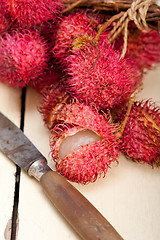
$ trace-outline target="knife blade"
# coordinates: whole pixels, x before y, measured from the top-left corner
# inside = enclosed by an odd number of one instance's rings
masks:
[[[40,183],[44,191],[47,195],[54,206],[55,206],[81,238],[85,240],[99,240],[121,240],[123,239],[115,229],[105,218],[84,196],[71,184],[62,176],[57,172],[52,170],[47,164],[47,160],[16,125],[12,122],[5,116],[0,112],[0,150],[10,159],[21,168],[29,175],[37,179]]]

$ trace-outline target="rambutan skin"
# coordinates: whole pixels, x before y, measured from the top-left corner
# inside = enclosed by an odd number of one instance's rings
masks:
[[[125,59],[120,59],[120,54],[118,51],[114,51],[113,47],[109,45],[107,40],[98,42],[97,46],[92,44],[88,44],[84,46],[80,49],[75,51],[71,55],[66,58],[68,62],[68,76],[66,80],[67,89],[71,95],[77,98],[80,102],[84,102],[87,104],[94,104],[98,107],[104,109],[110,109],[119,105],[127,101],[135,89],[141,82],[141,73],[137,67],[133,65]]]
[[[69,180],[75,182],[85,184],[96,181],[101,176],[105,177],[106,173],[112,162],[118,162],[119,154],[118,144],[118,140],[115,133],[116,133],[118,126],[115,125],[109,122],[111,116],[100,115],[97,110],[96,110],[91,107],[84,104],[80,104],[79,102],[73,103],[68,104],[64,104],[64,107],[57,111],[56,116],[60,123],[53,127],[52,132],[50,139],[51,154],[53,159],[56,163],[56,167],[57,171]],[[68,136],[69,136],[82,129],[88,129],[92,131],[103,139],[80,147],[80,148],[70,153],[62,159],[60,159],[59,154],[60,143]]]
[[[57,66],[52,65],[41,75],[36,79],[34,81],[30,81],[29,85],[33,87],[38,93],[42,94],[43,97],[44,93],[45,91],[46,93],[47,89],[55,88],[55,84],[57,86],[58,83],[61,82],[62,76],[61,72],[55,67]]]
[[[15,31],[11,34],[6,33],[3,37],[0,37],[0,77],[1,81],[12,86],[19,87],[23,87],[31,81],[35,80],[39,76],[43,73],[45,68],[47,68],[47,62],[49,58],[47,51],[48,47],[42,37],[40,37],[39,33],[35,31],[34,33],[29,31],[24,31],[26,32],[20,33]]]
[[[73,182],[81,183],[82,184],[86,184],[94,182],[103,175],[104,178],[112,162],[118,162],[119,152],[116,144],[111,140],[113,139],[108,139],[107,141],[103,139],[96,142],[81,146],[81,148],[69,154],[61,160],[57,161],[58,157],[58,149],[59,147],[57,143],[59,138],[63,135],[59,135],[57,129],[54,129],[57,134],[51,136],[50,143],[52,157],[56,162],[56,170],[62,175],[69,180]],[[71,128],[66,128],[65,132],[64,130],[61,134],[69,135],[71,133],[75,131],[75,127]],[[54,139],[57,139],[56,143]]]
[[[71,50],[77,47],[77,48],[91,40],[96,34],[96,29],[98,25],[102,22],[102,19],[93,12],[85,11],[78,11],[75,13],[67,15],[69,16],[64,16],[57,24],[56,28],[53,32],[53,39],[55,43],[53,49],[53,53],[55,58],[57,62],[62,64],[63,65],[64,65],[65,59],[71,52]]]
[[[110,113],[106,114],[100,114],[96,108],[78,102],[77,100],[69,99],[64,103],[64,100],[66,96],[65,88],[62,81],[62,84],[52,85],[50,87],[46,88],[43,94],[43,101],[40,110],[43,116],[45,122],[47,126],[51,132],[50,141],[51,155],[53,159],[56,163],[56,167],[57,171],[69,180],[78,183],[85,184],[96,181],[100,177],[106,175],[107,171],[110,166],[112,162],[118,162],[119,155],[118,140],[115,133],[116,133],[118,129],[118,125],[112,124],[111,119]],[[82,129],[88,129],[92,131],[98,135],[102,140],[95,142],[82,146],[78,149],[68,154],[62,159],[60,157],[60,146],[62,141],[69,136]]]
[[[66,92],[65,87],[63,83],[63,79],[58,81],[57,80],[55,77],[55,82],[43,88],[40,93],[41,93],[42,101],[39,107],[39,111],[41,114],[43,118],[44,122],[47,127],[50,131],[57,122],[57,111],[63,108],[64,106],[64,102],[65,104],[71,101],[71,96]]]
[[[150,69],[156,64],[160,62],[160,50],[159,52],[160,46],[160,36],[156,30],[152,30],[148,31],[144,29],[144,30],[141,31],[136,29],[137,28],[131,25],[129,29],[130,31],[127,42],[127,49],[126,56],[129,56],[134,59],[139,66],[140,66],[142,70],[146,69]],[[116,42],[115,47],[121,51],[123,47],[123,41],[122,37],[118,37]]]
[[[128,157],[134,161],[143,162],[147,163],[151,165],[160,165],[160,108],[153,102],[150,100],[145,101],[139,101],[135,102],[132,108],[125,128],[120,142],[120,150]],[[122,121],[124,114],[119,116],[119,121]]]
[[[63,7],[62,2],[59,0],[40,0],[42,1],[37,0],[31,1],[33,0],[16,0],[12,1],[8,0],[1,0],[3,5],[5,8],[10,14],[12,18],[12,21],[17,20],[21,26],[26,27],[24,26],[33,27],[34,25],[41,24],[49,20],[55,20],[60,13]]]
[[[75,102],[73,102],[69,104],[64,104],[63,108],[61,108],[58,112],[57,110],[56,117],[57,119],[66,123],[71,124],[77,125],[88,129],[92,130],[98,134],[98,135],[107,140],[109,135],[112,139],[114,140],[112,141],[116,141],[116,137],[115,134],[118,129],[118,125],[117,127],[116,125],[111,123],[111,117],[110,113],[106,114],[102,113],[102,114],[99,113],[96,108],[87,105],[83,103]]]
[[[1,34],[5,31],[6,31],[10,23],[10,20],[8,16],[6,15],[4,10],[2,6],[0,6],[0,34]],[[0,3],[1,5],[1,1]]]

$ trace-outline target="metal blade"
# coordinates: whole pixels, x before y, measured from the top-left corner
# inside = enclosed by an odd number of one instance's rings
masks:
[[[27,172],[31,164],[38,160],[46,160],[45,158],[38,150],[29,140],[24,134],[17,126],[1,113],[0,114],[0,150],[6,155],[16,164],[21,168],[22,168]]]

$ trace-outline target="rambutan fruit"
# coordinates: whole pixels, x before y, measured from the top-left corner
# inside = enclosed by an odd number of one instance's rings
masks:
[[[54,86],[53,89],[58,83],[59,82],[63,82],[59,79],[62,79],[62,75],[60,71],[57,69],[55,65],[53,65],[48,68],[50,69],[48,69],[41,75],[36,79],[34,81],[30,81],[29,84],[31,86],[39,93],[41,94],[42,93],[46,90],[43,89],[50,89],[52,88],[51,85]]]
[[[6,33],[3,37],[0,37],[0,77],[1,81],[7,84],[17,87],[23,87],[27,84],[32,80],[32,81],[38,78],[43,73],[45,68],[47,68],[48,55],[47,50],[47,46],[43,38],[39,34],[37,31],[33,32],[27,31],[20,33],[15,31],[10,34]]]
[[[80,146],[76,147],[73,151],[64,156],[62,153],[61,157],[59,154],[61,146],[61,141],[65,141],[68,138],[75,136],[81,139],[79,135],[85,136],[85,138],[90,139],[89,135],[90,131],[85,129],[79,129],[77,134],[77,128],[72,128],[67,131],[63,131],[63,134],[59,136],[57,135],[53,135],[51,141],[51,150],[53,159],[56,161],[56,168],[58,172],[70,181],[79,183],[83,184],[87,184],[96,181],[98,177],[105,176],[112,162],[117,161],[119,154],[115,147],[115,143],[104,140],[105,139],[98,140],[98,135],[96,140],[96,134],[91,131],[91,133],[94,135],[93,142],[84,141],[88,144],[83,145],[83,141],[80,139]],[[57,142],[52,141],[54,137],[58,138]],[[76,142],[75,138],[71,141]],[[71,142],[69,145],[73,143]]]
[[[129,29],[129,33],[127,41],[127,48],[126,57],[129,56],[134,59],[141,68],[143,72],[144,69],[150,69],[156,64],[160,62],[160,50],[159,52],[160,46],[160,36],[156,30],[152,30],[148,31],[144,29],[145,30],[139,30],[133,25],[131,25]],[[115,47],[121,51],[123,47],[123,39],[122,37],[118,37],[116,42]]]
[[[54,22],[58,15],[59,17],[63,4],[62,6],[62,1],[58,0],[43,0],[39,1],[39,0],[34,1],[30,0],[11,0],[13,1],[7,0],[2,0],[3,5],[10,14],[12,18],[12,21],[17,20],[21,26],[26,27],[24,26],[32,27],[35,25],[41,25],[42,23],[52,19]]]
[[[150,100],[145,101],[140,101],[134,102],[127,122],[122,136],[120,142],[120,149],[126,156],[134,161],[136,161],[150,164],[151,165],[160,165],[160,108],[155,103]],[[119,114],[119,122],[123,121],[125,113]]]
[[[61,122],[60,124],[55,126],[52,130],[52,134],[50,140],[51,153],[52,157],[56,163],[56,167],[57,171],[69,180],[77,183],[86,184],[91,182],[95,182],[101,176],[105,177],[106,173],[112,162],[118,162],[119,152],[118,145],[118,141],[115,133],[117,130],[117,126],[109,122],[110,116],[100,115],[97,110],[86,105],[75,102],[77,103],[65,104],[64,103],[64,107],[59,111],[56,114],[57,119]]]
[[[53,32],[53,39],[55,43],[53,49],[53,53],[55,58],[58,63],[64,64],[65,58],[67,56],[70,54],[72,49],[76,49],[90,41],[96,34],[96,30],[97,26],[101,23],[102,19],[102,18],[93,12],[87,11],[78,11],[75,13],[69,14],[68,16],[64,16],[57,24],[56,28]]]
[[[115,125],[114,127],[112,123],[111,125],[111,116],[109,112],[105,114],[100,114],[96,108],[90,106],[83,103],[75,102],[73,102],[69,104],[64,104],[63,108],[56,112],[56,116],[57,120],[62,121],[69,124],[73,124],[90,129],[91,129],[96,132],[102,137],[106,139],[108,138],[108,134],[112,134],[115,130]],[[115,135],[114,138],[115,140]]]
[[[57,116],[56,118],[57,111],[64,107],[64,104],[69,103],[71,99],[71,97],[66,91],[63,83],[63,79],[56,81],[57,80],[55,77],[55,82],[49,85],[44,87],[41,91],[42,102],[40,106],[39,107],[39,111],[41,114],[43,118],[45,124],[50,130],[54,127],[57,122]]]
[[[9,26],[10,22],[9,17],[7,17],[1,5],[0,8],[0,34],[1,34],[5,31],[6,31]]]
[[[130,96],[141,82],[141,73],[131,60],[124,59],[120,59],[120,55],[119,51],[115,51],[112,45],[108,44],[108,40],[103,40],[105,41],[101,41],[96,45],[89,43],[82,47],[82,48],[75,51],[69,56],[65,59],[68,63],[67,72],[68,70],[68,76],[66,80],[67,89],[73,97],[77,98],[80,102],[84,102],[87,104],[95,104],[99,108],[106,109],[110,109],[127,101],[130,97]]]

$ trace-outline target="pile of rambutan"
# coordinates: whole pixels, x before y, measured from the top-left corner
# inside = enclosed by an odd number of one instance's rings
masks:
[[[38,108],[46,126],[51,132],[50,140],[51,154],[58,172],[71,181],[84,184],[94,182],[101,176],[105,177],[108,169],[112,167],[112,162],[118,163],[120,152],[124,153],[127,157],[138,162],[144,162],[154,166],[160,166],[160,108],[152,100],[142,101],[131,101],[133,95],[143,82],[143,74],[160,62],[160,37],[157,30],[139,30],[133,22],[129,26],[128,42],[126,54],[122,59],[121,55],[123,44],[123,37],[119,36],[111,44],[110,37],[110,31],[117,22],[113,22],[97,39],[98,30],[107,20],[108,15],[88,8],[76,8],[71,11],[65,11],[64,1],[58,0],[26,1],[19,0],[9,1],[0,0],[0,81],[13,87],[20,88],[31,86],[40,94],[42,101]]]

